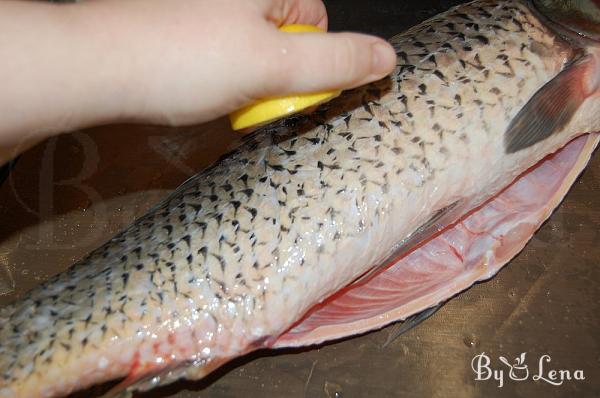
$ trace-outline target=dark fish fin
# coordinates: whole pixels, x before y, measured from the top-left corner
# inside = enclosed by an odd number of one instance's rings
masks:
[[[505,151],[509,154],[518,152],[535,144],[562,130],[569,122],[586,98],[591,93],[589,88],[585,86],[585,78],[586,72],[593,62],[591,55],[586,55],[569,65],[554,78],[543,86],[520,111],[510,124],[504,136]]]
[[[137,370],[133,372],[103,395],[101,398],[130,398],[134,391],[146,391],[150,389],[170,383],[176,380],[184,370],[193,364],[190,362],[184,361],[184,362],[163,366],[158,366],[155,368],[143,370]]]
[[[458,206],[461,201],[457,201],[445,207],[437,210],[436,210],[430,218],[396,246],[391,255],[387,256],[386,259],[363,274],[351,283],[355,285],[368,281],[375,275],[385,267],[393,263],[425,241],[432,238],[451,224],[456,221],[458,215],[462,209]]]
[[[386,341],[381,348],[385,348],[395,340],[401,335],[407,332],[417,326],[424,321],[430,317],[440,309],[445,303],[441,303],[409,317],[405,320],[397,323],[392,327],[389,335]]]
[[[451,204],[434,212],[430,218],[413,232],[409,237],[401,243],[404,248],[409,250],[446,228],[449,225],[456,221],[457,216],[461,211],[457,212],[460,201],[456,201]]]

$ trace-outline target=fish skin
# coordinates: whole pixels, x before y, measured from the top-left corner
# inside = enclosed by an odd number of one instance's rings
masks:
[[[398,52],[398,68],[391,78],[353,91],[311,115],[289,119],[253,134],[242,147],[184,184],[174,194],[133,225],[63,273],[52,278],[20,300],[0,310],[0,397],[59,396],[95,383],[129,375],[130,380],[171,370],[160,382],[168,382],[179,377],[198,378],[230,358],[267,345],[313,306],[383,261],[436,213],[458,202],[455,219],[507,186],[515,177],[578,134],[600,128],[597,118],[598,101],[585,103],[564,129],[521,151],[505,154],[504,133],[512,119],[536,92],[559,73],[575,54],[575,49],[540,22],[529,10],[526,1],[479,1],[458,7],[391,39]],[[600,53],[588,49],[598,63]]]

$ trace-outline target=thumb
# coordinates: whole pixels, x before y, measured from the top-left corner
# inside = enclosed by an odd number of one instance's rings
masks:
[[[353,88],[382,78],[391,72],[396,64],[396,55],[392,46],[382,39],[368,35],[352,33],[282,33],[278,35],[276,43],[272,48],[279,53],[275,56],[277,61],[267,68],[269,75],[266,81],[270,82],[263,87],[267,91],[264,95],[280,95],[292,93],[318,92],[324,90]]]

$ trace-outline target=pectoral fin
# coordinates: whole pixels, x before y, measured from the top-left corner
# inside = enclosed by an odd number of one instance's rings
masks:
[[[568,66],[559,74],[540,89],[520,111],[510,124],[505,134],[504,141],[506,153],[511,154],[531,146],[549,137],[553,134],[561,131],[570,121],[586,98],[596,90],[590,86],[587,75],[594,66],[594,60],[591,55],[586,55]]]
[[[409,251],[413,249],[426,240],[432,238],[457,219],[461,211],[458,207],[461,201],[457,201],[449,205],[434,212],[428,220],[398,244],[392,254],[388,256],[385,260],[368,271],[355,280],[353,284],[357,285],[367,281],[380,272],[382,268],[388,266],[399,258],[403,257]]]

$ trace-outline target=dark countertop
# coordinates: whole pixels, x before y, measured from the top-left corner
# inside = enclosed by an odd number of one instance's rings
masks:
[[[182,382],[139,396],[144,397],[242,397],[246,396],[327,397],[420,397],[505,397],[594,397],[600,394],[600,200],[600,157],[596,156],[563,203],[522,252],[491,281],[477,285],[452,300],[431,318],[383,348],[391,328],[315,348],[255,353],[234,361],[200,383]],[[207,125],[182,129],[123,126],[110,126],[88,130],[48,141],[24,154],[10,177],[0,189],[0,306],[64,268],[117,232],[190,175],[211,163],[237,139],[222,119]],[[332,30],[357,30],[389,37],[459,1],[368,1],[328,0]],[[540,381],[506,381],[501,389],[495,381],[475,381],[471,366],[472,357],[483,352],[490,355],[494,369],[507,369],[497,358],[504,355],[511,363],[524,351],[531,375],[538,373],[538,359],[546,353],[552,358],[544,369],[584,370],[585,381],[565,381],[560,387]]]

